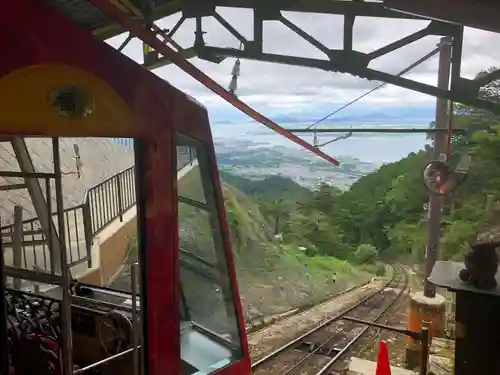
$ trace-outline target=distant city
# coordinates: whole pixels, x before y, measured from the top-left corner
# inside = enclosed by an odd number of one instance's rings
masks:
[[[229,141],[224,138],[216,138],[215,146],[218,164],[221,170],[250,179],[262,179],[268,176],[275,175],[287,177],[304,186],[312,189],[321,183],[327,183],[345,189],[362,176],[376,170],[379,166],[358,159],[350,156],[339,156],[341,165],[337,167],[321,159],[308,151],[280,146],[273,146],[267,143],[262,143],[239,139]]]

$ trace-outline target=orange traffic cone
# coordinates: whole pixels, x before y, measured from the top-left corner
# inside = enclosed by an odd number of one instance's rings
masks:
[[[388,349],[387,345],[384,341],[380,341],[379,351],[378,355],[376,371],[376,375],[391,375],[391,371],[390,366]]]

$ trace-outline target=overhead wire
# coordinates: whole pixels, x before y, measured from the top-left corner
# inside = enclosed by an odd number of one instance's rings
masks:
[[[307,127],[306,129],[309,129],[343,110],[353,104],[370,94],[379,89],[387,84],[385,82],[378,85],[372,89],[351,101],[345,104],[339,108],[320,119],[315,122]],[[435,55],[440,51],[440,47],[438,47],[413,63],[412,64],[395,75],[397,78],[407,73],[430,58]]]

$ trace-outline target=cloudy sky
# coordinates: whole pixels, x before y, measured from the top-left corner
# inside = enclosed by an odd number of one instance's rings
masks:
[[[326,72],[319,70],[260,62],[243,60],[238,85],[238,96],[245,102],[285,127],[290,126],[308,125],[379,84],[345,74]],[[435,102],[433,97],[388,85],[333,117],[324,124],[329,125],[369,126],[375,123],[379,126],[425,126],[432,120]],[[211,119],[214,136],[230,138],[246,137],[250,133],[261,141],[265,139],[272,144],[280,144],[293,147],[292,143],[275,136],[262,125],[249,121],[246,117],[175,66],[167,66],[154,71],[161,77],[180,89],[188,93],[207,106]],[[390,137],[371,136],[363,135],[333,144],[325,150],[333,156],[347,154],[375,162],[395,160],[422,147],[426,139],[422,135]],[[354,49],[363,52],[372,51],[424,27],[427,22],[417,21],[366,18],[358,17],[354,29]],[[467,28],[463,50],[462,76],[471,78],[481,69],[500,64],[500,35]],[[284,16],[330,48],[342,48],[342,16],[284,12]],[[278,22],[266,22],[264,29],[264,51],[305,57],[324,58],[324,55]],[[397,73],[435,48],[440,37],[427,37],[422,40],[373,61],[369,67],[388,72]],[[209,18],[204,21],[205,40],[208,45],[238,48],[239,42],[215,20]],[[220,64],[215,64],[195,58],[190,61],[224,87],[229,84],[234,59],[227,59]],[[252,15],[250,11],[225,8],[218,8],[218,12],[226,18],[242,35],[251,40],[253,34]],[[437,77],[437,55],[412,71],[405,76],[421,82],[435,84]],[[184,47],[192,46],[194,39],[194,20],[187,20],[173,38]],[[122,51],[136,61],[142,61],[140,41],[134,40]],[[181,15],[175,15],[159,22],[160,27],[172,28]],[[119,36],[109,41],[112,46],[118,46],[126,36]],[[322,140],[327,141],[329,136],[322,136]],[[312,136],[303,136],[311,142]]]

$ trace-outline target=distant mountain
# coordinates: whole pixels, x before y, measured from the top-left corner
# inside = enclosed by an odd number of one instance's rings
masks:
[[[338,124],[346,124],[353,125],[362,123],[413,124],[427,124],[434,119],[435,108],[431,106],[377,108],[370,107],[354,106],[348,108],[324,121],[322,121],[321,125]],[[331,106],[325,107],[316,107],[305,110],[299,113],[272,113],[272,111],[266,114],[273,120],[281,125],[304,126],[314,123],[318,120],[334,110],[335,106]],[[247,117],[240,112],[222,113],[212,110],[211,117],[212,124],[228,124],[248,121]],[[337,107],[341,107],[340,103]]]

